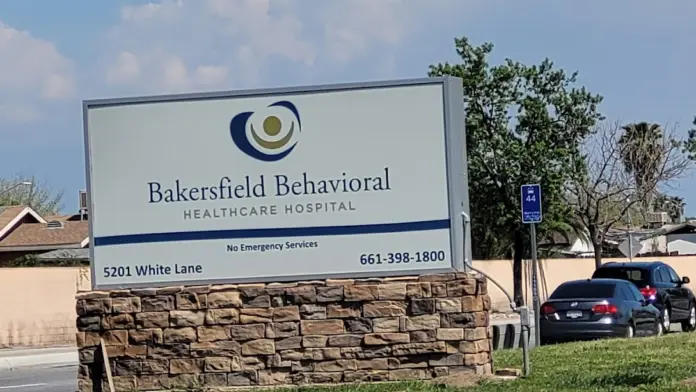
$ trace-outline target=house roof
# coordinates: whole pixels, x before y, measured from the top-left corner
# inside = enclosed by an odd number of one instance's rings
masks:
[[[4,206],[0,208],[0,227],[4,227],[8,224],[19,215],[21,214],[26,207],[24,206]]]
[[[690,223],[686,223],[674,224],[670,225],[666,225],[659,229],[661,235],[681,233],[686,233],[693,232],[696,228],[696,223]]]
[[[14,229],[28,215],[32,217],[34,222],[47,223],[44,219],[30,207],[26,206],[2,206],[0,209],[0,239],[4,237]]]
[[[672,234],[689,233],[696,231],[696,223],[692,223],[686,222],[687,223],[672,224],[668,224],[656,229],[652,229],[647,231],[634,231],[633,234],[635,234],[639,237],[641,241],[656,237],[661,236]]]
[[[73,214],[71,215],[56,215],[46,216],[45,219],[47,221],[78,221],[87,220],[82,218],[87,218],[87,214]]]
[[[48,215],[43,218],[47,221],[64,221],[68,220],[71,216],[72,215]]]
[[[83,248],[88,242],[88,221],[62,221],[62,227],[53,228],[44,223],[26,223],[19,226],[4,238],[0,239],[0,252],[7,251],[26,251],[46,249],[48,250],[66,248]]]

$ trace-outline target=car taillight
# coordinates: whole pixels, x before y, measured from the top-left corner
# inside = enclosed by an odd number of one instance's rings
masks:
[[[611,304],[597,304],[592,307],[592,312],[596,314],[600,314],[603,315],[608,314],[613,315],[618,313],[618,309],[615,305]]]
[[[656,289],[649,286],[647,286],[645,287],[640,289],[641,294],[645,297],[648,298],[653,298],[656,296],[657,292],[657,290]]]
[[[548,304],[545,304],[541,306],[540,310],[541,314],[545,315],[549,315],[555,313],[556,311],[556,310],[552,305]]]

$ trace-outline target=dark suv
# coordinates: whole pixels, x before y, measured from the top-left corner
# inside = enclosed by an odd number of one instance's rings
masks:
[[[664,333],[669,333],[672,321],[681,323],[682,331],[688,332],[696,330],[696,299],[693,292],[686,286],[690,281],[688,277],[680,277],[671,266],[659,261],[652,262],[631,262],[627,263],[611,262],[604,264],[593,273],[592,279],[604,278],[629,280],[636,285],[647,301],[651,303],[660,310]]]

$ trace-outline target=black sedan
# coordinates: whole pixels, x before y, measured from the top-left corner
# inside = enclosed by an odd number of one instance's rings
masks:
[[[664,333],[669,333],[673,322],[681,323],[681,331],[690,332],[696,330],[696,298],[687,285],[691,282],[689,278],[685,276],[680,278],[674,269],[665,263],[658,261],[651,262],[634,262],[626,263],[610,262],[603,265],[594,272],[592,278],[606,278],[627,280],[636,285],[646,300],[654,305],[661,312]]]
[[[575,340],[584,340],[613,337],[631,338],[638,336],[662,335],[663,331],[659,310],[647,301],[633,283],[617,279],[586,279],[566,282],[560,285],[540,308],[540,332],[542,345],[551,343]]]

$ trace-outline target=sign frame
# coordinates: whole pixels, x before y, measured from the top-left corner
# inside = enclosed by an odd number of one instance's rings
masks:
[[[306,86],[198,93],[194,93],[83,100],[83,130],[85,154],[85,166],[88,204],[89,248],[92,290],[110,290],[117,289],[238,283],[253,283],[284,282],[304,280],[409,276],[460,271],[468,271],[467,266],[472,258],[470,225],[464,225],[463,213],[469,216],[468,168],[466,146],[465,112],[462,79],[445,75],[441,77]],[[419,86],[425,85],[441,85],[443,93],[444,139],[444,150],[448,201],[450,248],[451,259],[446,267],[429,269],[407,269],[395,271],[369,271],[353,273],[322,273],[298,276],[264,276],[249,278],[228,278],[197,280],[172,280],[147,283],[129,283],[97,284],[94,251],[100,238],[94,238],[94,223],[98,218],[98,211],[94,207],[90,142],[89,119],[89,110],[103,107],[191,101],[254,98],[284,95],[317,94],[321,93]]]
[[[639,254],[643,247],[640,237],[631,233],[619,244],[618,249],[623,255],[631,260]],[[626,248],[626,253],[623,252],[623,248],[624,244]]]
[[[525,184],[520,187],[522,224],[537,224],[542,223],[543,219],[542,198],[542,193],[540,184]],[[533,195],[535,196],[535,200],[531,202],[525,202],[525,194]],[[531,210],[530,207],[536,207]]]

